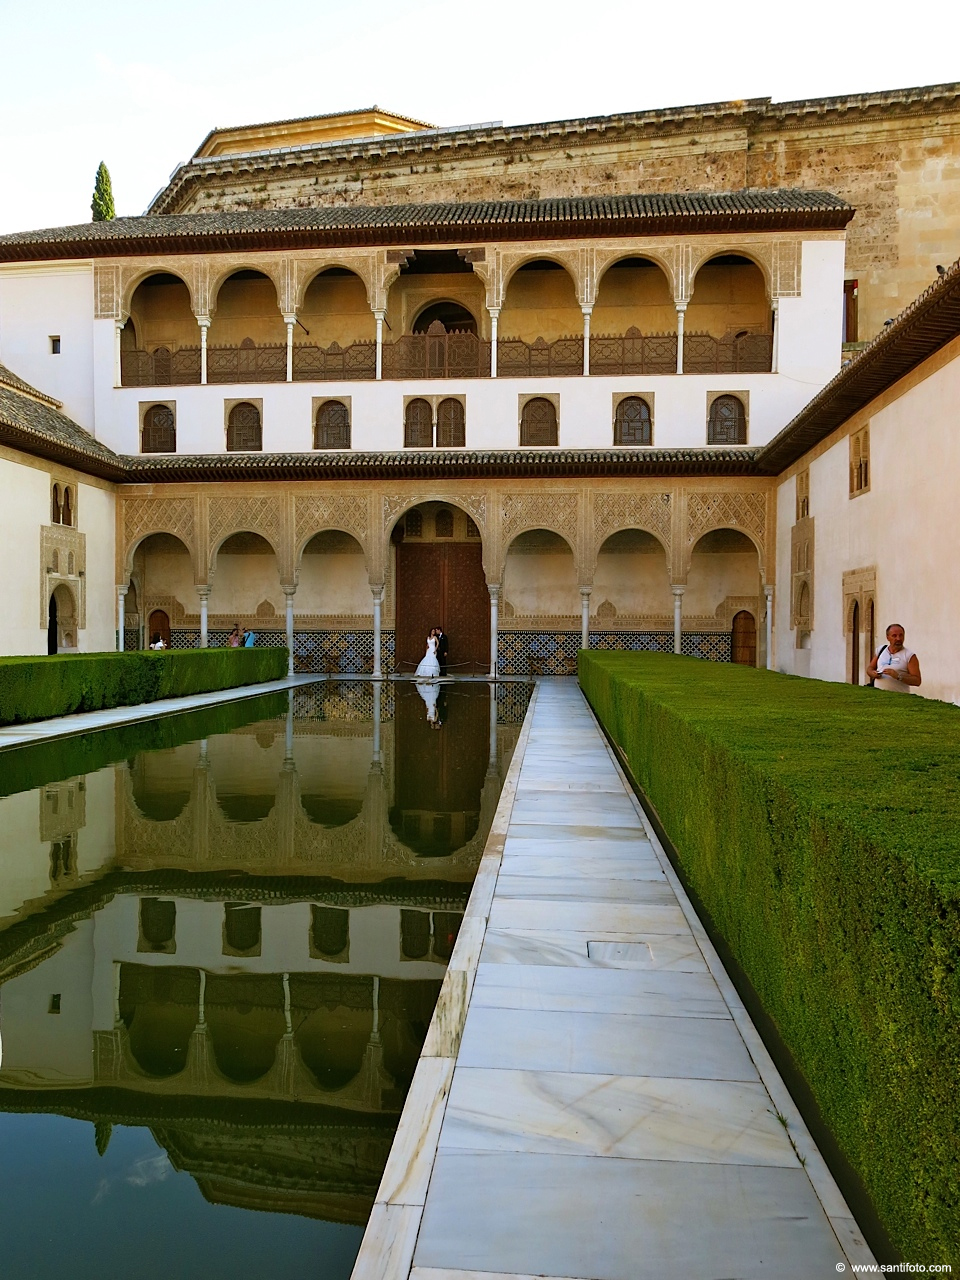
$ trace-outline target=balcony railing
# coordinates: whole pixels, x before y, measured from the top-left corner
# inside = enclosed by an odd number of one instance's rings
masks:
[[[178,385],[199,385],[201,381],[201,348],[197,347],[183,347],[175,351],[161,349],[155,352],[140,350],[121,350],[121,385],[129,387],[152,387]]]
[[[718,339],[704,333],[689,333],[684,335],[683,358],[683,373],[759,373],[772,371],[773,335],[749,333],[739,337]]]
[[[558,338],[550,343],[540,336],[532,344],[515,338],[498,339],[497,352],[498,377],[552,376],[574,376],[583,374],[583,338],[579,336]]]
[[[374,380],[376,375],[376,342],[357,342],[344,348],[334,341],[326,348],[309,344],[293,345],[293,381],[322,381],[326,380],[347,381]]]
[[[468,332],[429,332],[405,335],[383,346],[383,365],[382,376],[386,379],[408,380],[417,379],[490,377],[491,368],[491,344]]]
[[[676,373],[677,363],[677,333],[644,335],[638,329],[631,327],[624,335],[592,335],[590,343],[590,373],[600,375],[655,375]]]

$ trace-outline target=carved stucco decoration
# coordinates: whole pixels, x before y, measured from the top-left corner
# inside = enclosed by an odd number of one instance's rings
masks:
[[[214,571],[216,554],[225,539],[237,532],[247,532],[259,534],[270,544],[280,565],[285,564],[288,557],[283,532],[283,517],[282,494],[272,495],[239,495],[210,499],[208,503],[208,539],[210,571]]]
[[[686,525],[685,568],[689,569],[690,558],[696,543],[705,534],[717,529],[733,529],[745,533],[754,543],[759,553],[761,566],[765,565],[766,551],[767,498],[765,492],[690,492],[686,499]]]
[[[615,532],[626,529],[642,529],[655,535],[663,545],[667,555],[669,571],[670,563],[673,506],[670,493],[605,492],[601,491],[595,495],[593,510],[594,542],[592,559],[594,564],[604,541]]]
[[[353,535],[364,549],[368,549],[368,504],[365,495],[352,494],[329,497],[317,494],[297,496],[295,500],[295,542],[297,551],[301,553],[303,547],[313,534],[332,529],[337,529]]]
[[[124,532],[122,561],[119,567],[118,583],[124,583],[128,580],[134,552],[138,544],[146,537],[154,533],[168,533],[177,537],[184,543],[192,558],[195,571],[197,566],[196,509],[193,497],[146,498],[134,497],[122,501],[122,515]]]
[[[552,492],[525,494],[518,493],[504,494],[501,500],[499,544],[501,574],[511,542],[524,532],[536,529],[546,529],[557,533],[567,541],[573,554],[578,575],[581,561],[579,527],[580,494],[576,492]]]
[[[49,600],[58,585],[65,585],[72,595],[76,608],[75,623],[78,630],[86,627],[86,543],[85,534],[70,526],[53,525],[41,527],[40,568],[40,626],[46,630],[49,619]]]
[[[860,628],[865,630],[867,623],[867,612],[870,604],[876,602],[876,565],[842,572],[843,609],[843,623],[844,635],[848,636],[852,629],[853,604],[857,603],[859,607]]]

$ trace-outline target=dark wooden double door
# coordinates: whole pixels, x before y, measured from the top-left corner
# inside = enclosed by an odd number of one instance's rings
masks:
[[[409,672],[424,657],[427,632],[439,623],[449,638],[448,674],[470,674],[490,670],[490,603],[482,562],[482,550],[479,542],[426,542],[418,544],[406,540],[397,547],[396,659],[398,670]]]

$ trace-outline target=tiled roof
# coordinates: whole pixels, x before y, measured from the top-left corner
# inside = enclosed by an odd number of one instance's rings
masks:
[[[11,389],[58,409],[62,407],[61,402],[32,386],[15,374],[4,365],[0,363],[0,387]]]
[[[0,261],[79,257],[121,256],[161,252],[193,252],[281,247],[312,247],[327,244],[381,244],[529,239],[544,235],[556,238],[590,235],[643,235],[761,229],[842,229],[856,212],[845,200],[826,191],[772,188],[718,193],[645,194],[537,200],[330,207],[135,217],[0,235]]]
[[[58,461],[84,472],[119,481],[125,476],[125,465],[123,460],[50,403],[39,400],[0,381],[0,442],[27,453]]]
[[[842,369],[757,455],[757,465],[766,474],[779,474],[885,391],[960,334],[960,263],[959,259]]]

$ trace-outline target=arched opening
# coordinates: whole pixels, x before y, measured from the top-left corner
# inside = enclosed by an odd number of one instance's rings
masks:
[[[700,656],[715,658],[722,656],[732,658],[732,651],[728,650],[735,615],[745,610],[755,620],[760,614],[761,589],[759,552],[756,546],[744,533],[733,529],[722,528],[710,531],[701,537],[693,549],[683,602],[683,624],[685,651]]]
[[[435,980],[410,980],[382,979],[380,987],[381,1035],[384,1051],[384,1065],[400,1091],[405,1094],[413,1077],[439,993],[440,982]]]
[[[616,630],[628,620],[627,625],[645,630],[667,630],[672,624],[672,597],[665,549],[658,539],[648,532],[638,529],[624,529],[614,533],[604,541],[599,551],[593,585],[592,604],[600,627]]]
[[[141,453],[176,453],[176,439],[175,418],[173,410],[168,405],[154,405],[147,410],[144,416],[141,437]]]
[[[227,1078],[237,1083],[248,1083],[263,1077],[274,1064],[278,1044],[285,1031],[283,987],[279,975],[222,975],[208,974],[205,991],[205,1011],[216,1065]]]
[[[407,402],[404,412],[404,448],[433,448],[433,422],[431,403],[422,398],[415,398]]]
[[[138,617],[136,593],[133,598],[133,611],[130,610],[130,593],[128,589],[124,623],[139,627],[141,618],[146,622],[145,643],[151,643],[154,633],[159,630],[168,646],[173,642],[173,618],[182,628],[184,611],[197,612],[193,562],[190,552],[180,538],[170,533],[158,532],[149,535],[140,542],[132,556],[132,577],[136,579],[140,590],[140,612]],[[164,614],[166,621],[158,616],[155,627],[151,619],[154,613]],[[132,644],[135,637],[129,636],[128,643]]]
[[[61,517],[61,524],[65,526],[72,526],[74,522],[73,511],[73,492],[71,486],[64,486],[62,494]]]
[[[467,674],[490,668],[490,603],[483,566],[482,544],[465,513],[447,503],[425,502],[405,514],[395,528],[392,540],[396,588],[396,659],[399,671],[412,671],[424,655],[426,634],[433,626],[442,625],[449,638],[449,661],[451,672]]]
[[[78,631],[75,600],[71,590],[66,584],[61,583],[53,590],[48,607],[48,654],[76,651],[78,644]]]
[[[357,647],[358,632],[369,633],[372,623],[372,597],[363,549],[355,537],[345,531],[329,529],[316,534],[306,543],[301,555],[298,586],[295,602],[298,617],[316,619],[309,624],[331,634],[324,639],[320,655],[320,668],[330,672],[357,673],[368,666]]]
[[[262,451],[262,426],[260,409],[250,402],[243,402],[233,406],[229,411],[226,438],[227,451]]]
[[[314,448],[318,450],[329,449],[350,449],[350,415],[346,404],[338,400],[327,400],[317,408],[314,436]]]
[[[342,349],[357,343],[374,343],[376,335],[376,320],[368,302],[366,288],[362,279],[355,273],[344,267],[333,266],[323,270],[311,280],[304,293],[295,330],[295,345],[327,347],[335,343]]]
[[[550,260],[542,259],[523,264],[511,278],[507,286],[499,323],[498,372],[499,376],[577,375],[583,373],[583,319],[573,279],[564,267]]]
[[[169,614],[164,610],[155,608],[150,614],[148,624],[148,643],[152,646],[160,642],[169,650],[171,642],[171,630]]]
[[[676,373],[677,327],[676,310],[667,276],[659,264],[643,257],[627,257],[612,264],[604,273],[599,284],[591,322],[590,367],[592,373],[611,375],[647,375]]]
[[[52,488],[51,497],[51,524],[61,524],[61,506],[62,502],[61,489],[59,484],[54,484]]]
[[[271,279],[263,272],[252,269],[241,269],[230,274],[220,285],[214,301],[209,340],[210,345],[239,346],[248,338],[255,347],[286,344],[286,326],[279,309],[276,287]]]
[[[859,685],[860,681],[860,647],[861,643],[860,622],[860,609],[858,601],[854,601],[852,606],[851,615],[850,638],[850,684]]]
[[[691,298],[686,311],[683,362],[684,373],[731,372],[769,372],[772,359],[772,310],[763,273],[757,265],[743,255],[733,253],[714,256],[698,269]]]
[[[411,332],[415,334],[426,334],[432,325],[439,322],[447,333],[453,332],[470,333],[477,336],[478,328],[476,318],[466,307],[452,300],[443,300],[426,305],[419,313],[413,323]]]
[[[290,978],[290,1001],[296,1041],[302,1060],[322,1090],[331,1091],[342,1089],[359,1074],[373,1030],[373,980],[365,976],[354,977],[345,982],[337,975],[312,975],[296,974]]]
[[[198,970],[179,967],[122,963],[120,969],[119,1014],[128,1031],[130,1051],[145,1074],[159,1078],[175,1075],[184,1069],[191,1037],[198,1020],[200,980]]]
[[[647,446],[652,445],[652,417],[648,400],[637,396],[626,396],[618,402],[615,413],[614,434],[614,445],[622,445]]]
[[[48,656],[55,655],[58,651],[59,645],[58,612],[55,592],[50,598],[48,606],[47,651]]]
[[[731,645],[731,658],[733,663],[755,667],[757,660],[757,635],[756,620],[753,614],[745,610],[739,610],[732,619]]]
[[[465,412],[463,403],[457,399],[448,396],[440,402],[437,409],[437,448],[462,448],[466,446],[465,433]]]
[[[371,736],[343,737],[312,736],[298,741],[297,764],[301,808],[312,824],[328,829],[340,827],[358,817],[363,806],[372,761],[373,745]]]
[[[388,333],[392,338],[383,345],[383,377],[404,379],[484,376],[489,373],[490,352],[488,334],[480,329],[487,324],[484,287],[469,263],[455,250],[417,250],[408,255],[389,291],[386,320]]]
[[[537,671],[545,674],[568,674],[574,661],[575,648],[579,647],[580,603],[576,567],[572,549],[565,539],[551,530],[537,529],[522,533],[510,544],[504,564],[502,597],[503,601],[501,630],[515,632],[513,647],[518,656],[513,664],[513,675]]]
[[[177,276],[168,272],[155,272],[141,281],[131,297],[130,315],[121,334],[121,380],[123,386],[154,386],[196,383],[200,381],[200,345],[198,324],[193,312],[188,286]]]
[[[708,420],[707,445],[739,446],[747,444],[747,427],[745,406],[740,398],[734,395],[721,395],[714,398],[710,405]]]
[[[173,822],[182,815],[190,800],[196,756],[196,748],[192,746],[140,753],[129,763],[133,798],[139,813],[150,822]]]
[[[552,401],[542,397],[533,397],[524,403],[521,412],[520,435],[520,445],[549,447],[558,446],[558,424],[556,407]]]
[[[209,626],[212,632],[211,643],[225,643],[234,623],[241,622],[254,632],[283,631],[286,604],[281,587],[277,559],[271,544],[260,534],[248,531],[238,531],[224,541],[216,552],[209,601]]]

